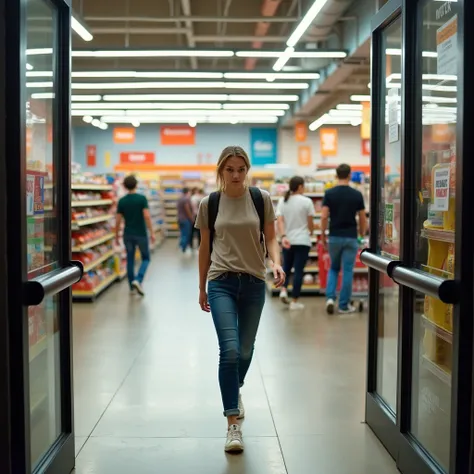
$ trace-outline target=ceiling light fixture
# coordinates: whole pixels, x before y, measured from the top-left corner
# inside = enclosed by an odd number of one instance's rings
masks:
[[[93,36],[83,24],[73,15],[71,17],[71,26],[72,30],[80,36],[84,41],[88,42],[92,40]]]
[[[83,103],[72,103],[71,105],[72,109],[85,109],[89,108],[104,109],[140,109],[144,110],[151,109],[166,109],[183,110],[198,109],[217,110],[222,109],[222,105],[219,103],[177,103],[137,102],[115,102],[89,103],[85,102]]]
[[[281,71],[283,67],[284,67],[291,57],[293,52],[294,52],[294,48],[292,47],[287,47],[285,50],[277,60],[273,66],[273,70],[276,71]]]
[[[72,57],[105,58],[127,58],[140,57],[144,58],[157,57],[167,57],[171,58],[178,57],[231,57],[235,55],[234,51],[228,50],[149,50],[143,49],[137,50],[125,49],[123,50],[76,50],[71,53]]]
[[[295,102],[299,100],[299,95],[283,94],[196,94],[109,94],[103,96],[103,100],[107,102],[115,102],[126,101],[130,102],[143,101],[173,101],[177,102],[186,101],[203,101],[208,102],[213,101],[226,102],[224,101],[243,102]],[[91,96],[73,95],[72,100],[78,101],[77,97],[89,97]]]
[[[28,63],[26,65],[26,70],[29,71],[33,70],[34,69],[32,65]]]
[[[267,110],[287,110],[291,107],[287,104],[275,103],[257,103],[253,104],[239,103],[227,103],[223,105],[223,109],[234,110],[252,110],[256,109]]]
[[[136,71],[73,71],[70,77],[77,78],[151,78],[174,79],[223,79],[225,74],[220,72],[176,71],[150,71],[146,72]]]
[[[242,102],[247,101],[251,102],[252,101],[271,102],[275,101],[290,102],[295,102],[299,100],[299,95],[259,95],[261,94],[247,95],[243,94],[241,95],[231,94],[227,96],[229,101],[235,101]]]
[[[294,47],[298,42],[326,4],[328,0],[315,0],[313,4],[303,18],[289,38],[287,42],[287,46]]]
[[[53,86],[53,82],[51,81],[49,82],[27,82],[26,85],[27,88],[52,88]]]
[[[86,123],[91,123],[93,119],[93,117],[88,115],[87,115],[83,117],[83,121]]]
[[[253,117],[270,116],[274,117],[283,116],[286,112],[282,110],[275,110],[267,111],[263,110],[259,111],[255,110],[250,114],[245,110],[194,110],[189,112],[189,114],[183,114],[175,110],[162,110],[158,109],[154,110],[118,109],[71,109],[71,116],[82,116],[86,115],[95,116],[102,115],[125,116],[142,117],[158,115],[162,117],[179,117],[184,118],[186,122],[193,117],[214,116],[219,116],[226,117],[230,116]]]
[[[140,123],[150,123],[171,124],[169,123],[185,124],[190,122],[203,123],[226,123],[230,124],[236,121],[239,123],[256,124],[270,124],[278,122],[278,117],[254,117],[256,118],[240,117],[237,119],[233,117],[217,117],[213,116],[199,117],[178,117],[174,118],[170,117],[154,116],[149,117],[144,117],[140,119]],[[132,123],[133,118],[129,117],[109,115],[110,116],[102,116],[101,121],[105,123]]]
[[[347,52],[340,50],[309,50],[305,51],[294,51],[291,56],[291,58],[296,58],[300,59],[307,58],[319,59],[323,58],[330,59],[338,59],[347,57]],[[277,59],[283,54],[279,51],[271,51],[252,50],[248,51],[238,51],[234,54],[238,57],[247,58],[264,58]]]
[[[210,89],[219,89],[223,88],[228,89],[289,89],[301,90],[306,89],[310,86],[306,83],[267,83],[231,82],[178,82],[171,81],[167,82],[122,82],[100,83],[72,83],[71,88],[77,90],[98,90],[127,89],[191,89],[195,88]],[[52,82],[27,83],[27,87],[52,87]]]
[[[360,104],[338,104],[336,107],[337,110],[358,110],[362,111],[363,110],[363,106]]]
[[[371,96],[369,95],[352,95],[350,98],[351,101],[358,102],[370,102],[371,98]]]
[[[71,96],[71,100],[72,102],[76,101],[81,102],[87,102],[85,101],[95,102],[99,101],[103,98],[102,97],[101,95],[89,95],[86,94],[82,95],[73,95]]]
[[[320,74],[312,72],[273,72],[269,73],[263,72],[229,72],[224,74],[224,79],[260,79],[269,80],[269,77],[272,81],[275,80],[283,79],[290,80],[311,80],[320,78]]]

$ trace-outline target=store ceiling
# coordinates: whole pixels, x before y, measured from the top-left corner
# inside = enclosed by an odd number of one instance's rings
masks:
[[[291,125],[294,120],[302,118],[309,121],[336,102],[358,93],[366,93],[369,80],[369,47],[360,48],[356,59],[339,57],[349,52],[345,46],[348,39],[344,26],[356,19],[351,12],[356,7],[356,0],[317,0],[324,6],[296,44],[295,50],[278,74],[272,69],[287,47],[287,42],[315,1],[311,0],[165,0],[154,2],[147,0],[118,0],[112,3],[104,0],[73,0],[74,15],[83,22],[94,39],[86,42],[73,32],[72,88],[74,121],[82,121],[82,110],[97,118],[103,111],[109,116],[115,110],[116,119],[125,108],[133,110],[133,120],[152,121],[151,115],[159,113],[162,120],[174,121],[176,110],[185,110],[184,116],[198,116],[190,110],[218,109],[226,121],[233,114],[232,121],[263,122],[270,117],[282,126]],[[28,72],[30,85],[37,94],[48,93],[48,88],[40,88],[30,83],[49,80],[39,74],[45,69],[41,54],[27,58],[33,69]],[[52,45],[46,34],[37,34],[28,40],[28,48],[44,48]],[[46,32],[45,17],[30,13],[28,21],[36,30]],[[256,54],[268,54],[274,57],[247,57]],[[308,94],[317,84],[317,94]],[[322,55],[330,58],[301,57]],[[179,112],[178,120],[183,121],[183,112]],[[370,1],[357,0],[359,6]],[[371,10],[375,11],[375,4],[370,0]],[[326,77],[331,68],[337,72]],[[324,80],[317,81],[320,73],[324,76]]]

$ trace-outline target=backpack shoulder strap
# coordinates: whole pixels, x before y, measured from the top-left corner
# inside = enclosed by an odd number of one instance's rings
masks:
[[[261,242],[263,242],[264,238],[264,226],[265,218],[264,199],[262,193],[258,187],[249,187],[250,194],[260,220],[260,224]]]
[[[210,233],[210,252],[212,255],[212,249],[215,231],[215,224],[217,217],[219,207],[220,197],[221,195],[219,191],[215,191],[217,192],[213,192],[209,195],[208,206],[208,226]]]

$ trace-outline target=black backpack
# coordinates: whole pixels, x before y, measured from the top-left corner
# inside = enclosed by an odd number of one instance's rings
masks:
[[[215,223],[217,218],[221,193],[218,191],[212,192],[209,196],[208,207],[208,226],[210,233],[210,254],[212,255],[213,242],[215,233]],[[264,244],[264,217],[265,213],[264,206],[264,200],[260,189],[256,187],[249,187],[250,194],[254,205],[260,220],[260,241],[263,246]]]

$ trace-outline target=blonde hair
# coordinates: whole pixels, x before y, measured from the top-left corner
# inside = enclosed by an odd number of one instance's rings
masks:
[[[222,176],[224,167],[226,163],[229,158],[234,157],[242,158],[244,161],[248,171],[251,167],[249,158],[247,154],[243,148],[239,146],[228,146],[222,151],[217,164],[217,178],[216,176],[217,187],[219,191],[225,191],[225,182]]]

